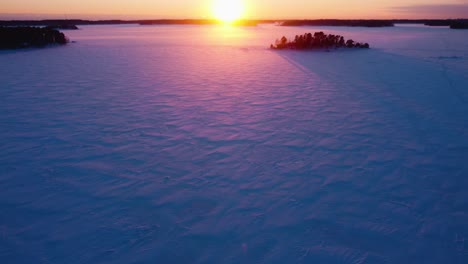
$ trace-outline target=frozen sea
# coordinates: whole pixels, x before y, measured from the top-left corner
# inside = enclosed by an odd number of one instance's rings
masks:
[[[238,28],[219,26],[83,26],[81,30],[64,32],[74,43],[61,47],[0,52],[0,263],[209,263],[354,263],[468,263],[468,31],[415,25],[373,29],[336,27],[277,27],[272,25]],[[324,52],[272,51],[267,48],[276,38],[321,30],[370,43],[373,49]]]

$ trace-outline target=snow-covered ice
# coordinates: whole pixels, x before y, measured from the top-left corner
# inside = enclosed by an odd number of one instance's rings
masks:
[[[394,28],[278,27],[267,25],[245,28],[206,26],[90,26],[66,33],[75,43],[62,47],[0,52],[0,263],[468,263],[468,32],[419,26],[398,26]],[[321,30],[370,43],[372,50],[320,52],[272,51],[267,48],[277,38]]]

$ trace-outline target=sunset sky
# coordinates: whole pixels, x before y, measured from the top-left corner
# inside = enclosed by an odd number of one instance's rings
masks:
[[[255,19],[278,19],[291,18],[295,19],[316,18],[460,18],[468,16],[468,0],[331,0],[322,1],[316,0],[243,0],[244,8],[243,17]],[[213,18],[212,8],[214,0],[170,0],[75,0],[1,0],[0,9],[0,19],[39,19],[52,18],[69,19],[73,18],[94,19],[108,19],[112,18],[125,19],[190,18]]]

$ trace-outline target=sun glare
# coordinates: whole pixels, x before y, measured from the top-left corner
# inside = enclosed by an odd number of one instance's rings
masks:
[[[213,8],[213,10],[215,18],[226,23],[230,23],[241,18],[244,9],[243,4],[241,0],[215,0]]]

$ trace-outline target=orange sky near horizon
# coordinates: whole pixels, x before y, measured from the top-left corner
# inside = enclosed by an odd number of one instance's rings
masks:
[[[407,18],[460,18],[468,16],[468,0],[382,0],[378,1],[372,0],[330,0],[324,1],[304,0],[239,0],[244,2],[245,10],[242,18],[253,19],[302,19],[335,18],[347,19],[360,18],[366,19]],[[147,19],[170,18],[213,18],[212,6],[214,0],[174,0],[170,1],[154,0],[70,0],[66,1],[60,0],[1,0],[0,9],[0,19],[45,19],[49,18],[66,19],[78,18],[85,19]]]

